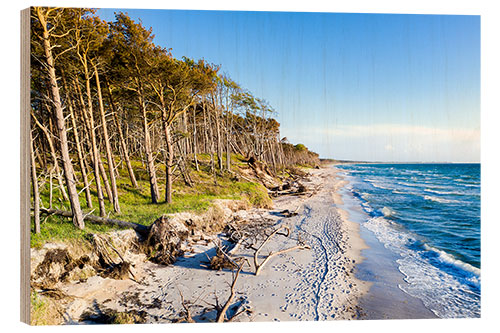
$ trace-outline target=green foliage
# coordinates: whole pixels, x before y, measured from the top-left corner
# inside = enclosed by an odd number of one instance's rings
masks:
[[[295,150],[300,151],[307,151],[307,149],[305,145],[298,143],[300,144],[297,144],[294,146]]]
[[[117,168],[120,175],[117,181],[121,210],[121,214],[113,213],[111,204],[106,199],[106,206],[110,218],[114,218],[150,226],[160,215],[187,211],[201,213],[207,210],[215,199],[223,199],[246,200],[252,207],[272,207],[272,201],[267,194],[267,190],[262,184],[241,180],[237,181],[231,173],[218,174],[216,184],[210,169],[210,155],[201,153],[198,157],[201,171],[191,170],[191,176],[195,184],[193,187],[188,187],[180,180],[174,182],[173,203],[169,204],[162,202],[155,204],[150,203],[149,183],[146,177],[138,177],[138,189],[133,188],[130,184],[125,168]],[[31,247],[41,247],[46,241],[60,241],[69,240],[84,241],[87,233],[101,233],[120,228],[113,226],[86,223],[85,230],[76,229],[68,218],[53,215],[48,217],[42,217],[41,234],[32,233],[31,240]],[[49,200],[49,188],[46,183],[40,190],[42,202],[47,208]],[[233,154],[231,157],[234,168],[244,165],[244,156]],[[54,199],[54,208],[66,210],[70,210],[69,204]],[[131,160],[136,171],[143,170],[140,161]],[[92,188],[94,208],[98,206],[94,187]],[[53,189],[54,198],[59,196],[57,189]],[[90,213],[91,209],[85,208],[85,212]],[[79,199],[84,202],[82,192]],[[159,174],[160,178],[164,176],[163,172]],[[34,224],[32,220],[32,230],[34,230]],[[97,214],[94,210],[93,214]]]
[[[235,182],[230,186],[230,190],[234,193],[238,193],[243,198],[247,199],[250,204],[254,207],[263,208],[268,208],[272,207],[272,201],[268,194],[267,189],[262,185],[257,183],[251,182]]]

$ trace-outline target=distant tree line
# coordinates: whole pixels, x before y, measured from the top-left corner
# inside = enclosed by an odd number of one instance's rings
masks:
[[[153,44],[153,32],[123,13],[116,13],[114,22],[106,22],[100,19],[93,9],[33,7],[31,11],[31,151],[33,199],[36,232],[40,231],[39,211],[40,207],[39,178],[49,179],[52,194],[53,181],[63,200],[70,203],[74,225],[81,229],[85,228],[80,196],[84,197],[83,205],[93,209],[92,197],[97,196],[99,216],[106,216],[105,200],[109,200],[115,213],[121,213],[117,188],[118,164],[126,167],[131,187],[138,187],[137,178],[138,167],[146,170],[149,184],[151,203],[172,202],[172,183],[178,176],[188,186],[193,186],[189,170],[199,169],[199,154],[209,154],[213,173],[231,171],[231,154],[237,154],[265,162],[275,172],[289,165],[314,163],[319,156],[302,145],[294,145],[280,139],[279,124],[272,116],[275,112],[267,102],[254,96],[220,71],[220,66],[187,58],[175,59],[169,49]],[[159,168],[165,168],[164,183],[160,184],[158,173]],[[160,199],[160,188],[164,189],[165,197]]]

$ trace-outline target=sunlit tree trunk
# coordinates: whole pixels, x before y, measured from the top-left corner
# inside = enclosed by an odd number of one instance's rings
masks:
[[[52,52],[49,33],[45,15],[43,13],[41,8],[38,7],[35,9],[43,31],[43,47],[47,63],[48,74],[50,82],[52,97],[52,102],[54,106],[56,124],[59,140],[59,147],[61,152],[63,168],[69,195],[69,199],[73,216],[73,222],[76,227],[80,229],[85,228],[83,214],[81,209],[75,182],[74,177],[74,173],[69,153],[65,122],[64,116],[59,93],[59,90]]]
[[[144,135],[144,146],[146,158],[146,165],[149,176],[150,184],[151,199],[152,203],[158,203],[159,197],[159,192],[154,162],[154,158],[151,149],[151,140],[148,122],[147,112],[145,106],[143,97],[141,89],[139,89],[139,105],[142,112],[142,116]]]
[[[119,201],[114,166],[114,162],[112,154],[110,141],[107,128],[107,123],[104,108],[102,96],[98,70],[94,64],[94,70],[96,82],[98,99],[99,103],[99,108],[101,119],[101,123],[106,154],[108,164],[108,168],[111,186],[111,191],[113,208],[116,213],[120,213]]]
[[[104,202],[104,198],[101,184],[100,175],[99,165],[100,157],[99,151],[97,145],[97,141],[95,133],[95,128],[90,87],[90,77],[88,67],[86,63],[84,63],[85,82],[87,94],[87,107],[83,109],[84,117],[87,124],[88,132],[90,139],[93,165],[94,175],[99,206],[99,213],[101,217],[106,217],[106,210]],[[79,85],[75,83],[79,92],[80,97],[82,105],[85,105],[83,101],[83,96],[81,93]]]
[[[43,132],[49,147],[49,151],[53,162],[53,165],[51,169],[51,176],[55,171],[58,182],[60,192],[62,196],[65,201],[69,201],[69,198],[65,189],[64,183],[62,179],[61,171],[59,167],[59,164],[56,152],[50,131],[48,130],[46,126],[42,125],[35,115],[32,113],[33,118],[35,121],[35,123]]]
[[[192,142],[193,148],[193,156],[196,170],[199,171],[199,166],[197,156],[197,134],[196,115],[196,107],[193,107],[193,138]]]
[[[81,172],[82,173],[82,177],[86,199],[86,203],[88,208],[93,208],[90,189],[90,185],[88,180],[88,176],[84,161],[81,145],[75,113],[74,108],[74,104],[73,100],[69,96],[69,92],[68,87],[64,79],[64,87],[66,91],[66,98],[68,101],[68,105],[72,126],[73,135],[75,139],[75,144],[77,151],[77,155]]]
[[[123,153],[123,157],[125,161],[131,183],[134,188],[138,188],[138,186],[134,171],[130,160],[128,146],[127,148],[122,130],[121,124],[118,118],[116,107],[113,99],[111,90],[109,85],[107,81],[105,80],[106,85],[109,97],[113,115],[113,119],[118,133],[119,139],[119,143]]]

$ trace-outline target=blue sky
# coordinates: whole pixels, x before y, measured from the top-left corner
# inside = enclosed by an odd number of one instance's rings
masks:
[[[145,26],[153,28],[156,44],[171,48],[175,57],[186,56],[222,65],[222,70],[255,95],[268,101],[277,112],[276,117],[281,124],[281,134],[294,143],[303,143],[324,157],[343,159],[383,161],[433,161],[478,162],[480,156],[480,16],[313,13],[195,11],[143,10],[124,10],[134,19],[141,19]],[[115,9],[104,9],[97,12],[104,20],[113,20]]]

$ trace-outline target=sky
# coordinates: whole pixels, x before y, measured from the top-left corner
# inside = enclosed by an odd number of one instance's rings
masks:
[[[257,97],[267,100],[276,111],[275,118],[281,123],[281,135],[293,143],[303,143],[322,157],[347,160],[411,162],[480,162],[480,16],[320,13],[155,10],[135,10],[100,9],[97,15],[108,21],[113,20],[115,11],[125,11],[135,20],[141,20],[145,27],[152,27],[156,44],[170,48],[175,58],[185,56],[221,65],[221,70]]]

